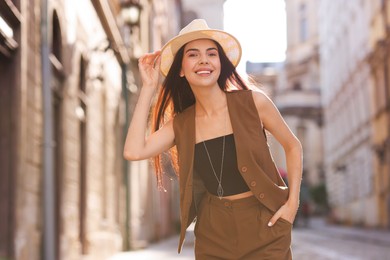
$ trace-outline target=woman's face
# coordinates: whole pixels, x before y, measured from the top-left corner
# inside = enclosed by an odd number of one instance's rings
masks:
[[[189,42],[185,45],[180,76],[185,77],[191,86],[212,86],[216,84],[221,72],[221,66],[220,59],[218,51],[217,46],[212,40],[204,39],[200,39]]]

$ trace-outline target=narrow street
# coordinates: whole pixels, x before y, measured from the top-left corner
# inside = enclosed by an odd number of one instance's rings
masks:
[[[293,248],[294,258],[300,260],[386,260],[390,259],[390,231],[384,231],[341,226],[331,226],[327,225],[321,220],[316,219],[311,221],[310,228],[295,228],[293,231]]]
[[[390,231],[386,231],[340,226],[328,225],[321,219],[312,219],[308,228],[293,228],[293,249],[294,259],[299,260],[390,260]],[[178,238],[176,236],[152,245],[145,249],[129,252],[120,253],[111,257],[106,260],[126,260],[130,259],[145,260],[153,260],[157,259],[162,260],[187,260],[194,259],[193,250],[194,237],[191,229],[189,230],[187,236],[186,242],[180,255],[176,254]]]

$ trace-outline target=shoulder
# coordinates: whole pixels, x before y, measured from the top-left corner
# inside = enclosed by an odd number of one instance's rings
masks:
[[[266,107],[272,104],[273,104],[271,100],[267,94],[264,91],[260,90],[256,90],[252,92],[254,102],[256,106],[259,110],[262,108]]]
[[[267,94],[263,91],[254,91],[253,94],[253,99],[259,116],[265,127],[271,123],[274,119],[279,117],[280,113],[278,109],[274,103]]]

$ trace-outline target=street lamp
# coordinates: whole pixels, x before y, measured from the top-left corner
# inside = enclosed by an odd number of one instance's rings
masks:
[[[134,0],[122,0],[121,3],[121,7],[122,7],[121,11],[121,15],[125,23],[131,27],[136,26],[138,26],[140,22],[140,15],[142,8],[138,1]]]

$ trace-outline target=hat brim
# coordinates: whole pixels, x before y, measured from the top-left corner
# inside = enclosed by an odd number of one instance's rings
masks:
[[[204,30],[194,31],[181,35],[179,35],[173,38],[164,45],[161,52],[161,61],[160,70],[164,76],[167,76],[173,62],[175,56],[178,50],[187,43],[199,39],[208,39],[213,40],[219,43],[223,49],[226,55],[235,67],[237,66],[241,58],[242,52],[241,46],[238,40],[232,35],[226,32],[220,30],[210,29]]]

